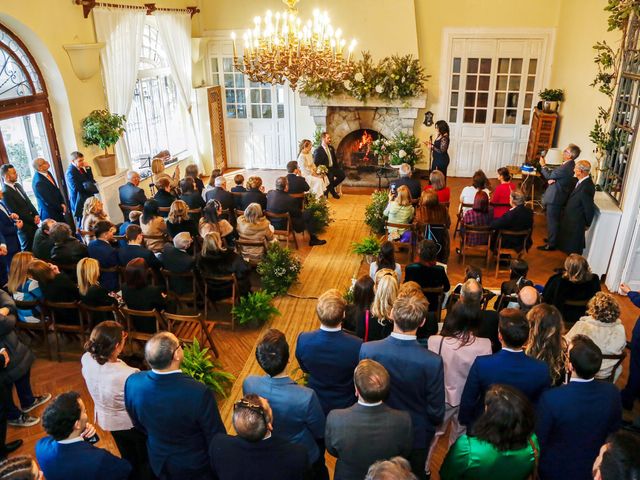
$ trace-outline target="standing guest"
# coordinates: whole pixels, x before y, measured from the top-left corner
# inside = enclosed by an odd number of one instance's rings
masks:
[[[243,186],[244,184],[245,179],[243,175],[241,174],[236,174],[234,177],[234,185],[231,189],[230,191],[236,193],[243,193],[247,191],[247,189]]]
[[[117,250],[112,246],[113,238],[115,231],[115,227],[110,221],[100,221],[95,225],[94,230],[96,239],[89,243],[88,248],[89,257],[98,260],[101,271],[100,276],[101,285],[108,291],[115,291],[119,289],[119,273],[114,271],[110,272],[103,270],[115,268],[119,265]]]
[[[37,201],[39,215],[41,219],[45,219],[49,218],[61,222],[65,221],[65,216],[67,209],[66,203],[53,175],[49,170],[51,166],[48,161],[43,158],[39,157],[32,162],[34,173],[32,180],[32,189]]]
[[[205,202],[200,193],[195,189],[195,185],[194,181],[191,177],[187,177],[180,181],[180,186],[181,192],[180,199],[186,203],[191,210],[204,208]],[[199,215],[193,214],[195,219],[199,219]]]
[[[19,218],[17,214],[10,212],[3,199],[3,194],[0,190],[0,286],[4,286],[7,281],[7,275],[13,256],[17,253],[21,251],[19,236],[19,231],[23,226],[23,222]]]
[[[154,335],[145,345],[145,359],[152,370],[133,374],[127,378],[124,390],[125,407],[135,427],[148,434],[147,448],[152,472],[158,477],[179,480],[209,479],[213,477],[212,465],[216,460],[209,457],[209,446],[215,433],[227,433],[220,416],[213,391],[184,373],[180,369],[184,354],[181,342],[170,332],[161,332]],[[179,404],[181,413],[176,416],[176,408]]]
[[[556,306],[562,314],[564,323],[568,330],[580,318],[586,313],[586,306],[579,306],[565,305],[565,301],[582,301],[586,302],[601,290],[600,281],[597,275],[592,273],[586,259],[579,254],[571,254],[565,260],[563,270],[551,276],[545,284],[542,294],[544,302]]]
[[[225,177],[220,176],[215,179],[215,187],[207,193],[205,199],[207,203],[211,200],[218,200],[222,210],[228,210],[227,218],[235,225],[235,211],[236,203],[234,195],[227,190],[227,183]]]
[[[425,142],[426,146],[431,149],[433,156],[431,166],[432,170],[437,170],[441,171],[446,179],[448,166],[450,162],[450,158],[448,152],[450,141],[450,136],[449,138],[450,131],[449,126],[445,120],[439,120],[435,123],[435,127],[438,133],[436,139],[433,143],[429,142]]]
[[[635,399],[640,398],[640,321],[636,320],[632,333],[630,344],[629,376],[626,385],[621,391],[622,405],[627,410],[632,410]],[[621,283],[620,288],[620,292],[627,295],[629,299],[635,306],[640,308],[640,293],[636,291],[632,291],[630,287],[625,283]]]
[[[283,333],[275,329],[268,329],[256,347],[256,360],[267,376],[248,376],[243,383],[243,395],[254,393],[268,400],[276,420],[273,435],[278,440],[301,445],[306,449],[309,462],[312,467],[314,479],[325,480],[329,478],[324,459],[324,447],[319,448],[324,439],[325,417],[321,405],[315,392],[311,389],[297,384],[286,373],[286,367],[289,360],[289,347]]]
[[[257,176],[251,176],[247,181],[247,192],[242,195],[241,200],[240,209],[246,209],[247,206],[252,203],[257,203],[262,207],[263,211],[267,209],[267,199],[261,178]]]
[[[577,335],[584,335],[591,339],[600,349],[603,355],[621,355],[626,347],[626,336],[624,326],[620,319],[620,306],[613,295],[603,292],[597,292],[587,305],[587,316],[583,317],[573,325],[565,337],[569,341]],[[594,375],[598,379],[606,380],[613,376],[613,382],[617,380],[622,371],[622,364],[613,372],[618,361],[614,359],[607,359],[602,362],[601,369]]]
[[[88,306],[93,307],[116,306],[117,302],[116,298],[110,295],[108,290],[100,284],[99,280],[100,274],[100,266],[97,260],[90,258],[84,258],[78,263],[77,268],[78,287],[81,301]],[[105,319],[113,318],[113,314],[109,312],[94,312],[94,319],[96,315],[101,318]]]
[[[245,261],[252,263],[256,263],[260,262],[264,254],[266,247],[266,243],[273,241],[274,237],[273,228],[268,220],[263,214],[262,209],[258,203],[253,203],[248,205],[244,211],[244,215],[239,216],[237,220],[237,232],[240,240],[255,242],[261,242],[265,246],[246,246],[238,244],[238,248]]]
[[[565,384],[566,374],[565,368],[568,362],[568,344],[562,335],[563,327],[561,314],[553,305],[541,304],[532,307],[526,315],[530,325],[530,333],[525,352],[530,357],[545,362],[549,368],[553,387]]]
[[[145,434],[134,427],[125,407],[124,395],[125,383],[130,376],[141,370],[131,367],[119,358],[126,345],[127,333],[119,323],[114,321],[104,321],[95,326],[88,340],[84,346],[85,352],[81,358],[82,374],[95,406],[94,420],[102,429],[111,433],[123,459],[127,460],[133,467],[132,478],[146,480],[151,478],[149,468]]]
[[[388,223],[405,224],[410,224],[415,214],[415,210],[411,203],[411,198],[409,190],[404,184],[398,188],[396,198],[390,191],[388,204],[384,210],[383,215],[388,218]],[[402,236],[409,231],[405,228],[395,227],[388,227],[388,240],[407,240]],[[409,232],[405,237],[411,233]]]
[[[50,230],[50,235],[54,245],[51,251],[51,261],[61,265],[73,265],[78,264],[79,260],[88,256],[88,247],[82,242],[72,235],[72,231],[68,224],[59,222],[52,226]],[[56,301],[52,297],[51,301]]]
[[[37,460],[48,480],[83,480],[89,478],[97,480],[127,480],[132,470],[132,466],[127,460],[116,457],[104,449],[97,448],[89,441],[96,436],[96,430],[94,426],[88,423],[88,417],[85,405],[77,392],[71,391],[57,396],[44,412],[43,417],[43,426],[48,436],[39,440],[35,447]]]
[[[170,208],[176,198],[171,192],[170,184],[170,180],[166,178],[161,178],[155,185],[157,191],[153,198],[154,201],[158,203],[158,207],[165,208]],[[168,216],[168,212],[162,214],[163,218]]]
[[[472,180],[472,185],[464,187],[461,192],[459,200],[461,205],[460,206],[462,213],[466,213],[471,207],[474,201],[476,193],[479,191],[484,191],[489,197],[491,194],[489,187],[490,183],[485,173],[481,170],[477,170],[473,175]],[[463,207],[462,204],[466,204],[470,207]]]
[[[65,174],[66,181],[69,192],[69,198],[71,205],[71,211],[76,222],[76,224],[81,225],[83,210],[86,200],[99,192],[91,168],[82,153],[75,151],[71,153],[71,160]]]
[[[573,178],[575,166],[575,161],[579,156],[581,152],[580,148],[574,144],[570,144],[563,150],[563,164],[557,168],[551,169],[546,166],[546,162],[544,157],[540,157],[541,173],[543,177],[547,182],[547,188],[542,197],[542,203],[546,210],[548,236],[545,245],[537,247],[538,249],[548,251],[555,250],[558,244],[558,238],[560,227],[562,209],[566,204],[571,191],[573,187]]]
[[[353,303],[349,304],[345,307],[345,318],[343,322],[343,329],[351,333],[355,333],[359,338],[363,338],[365,332],[358,332],[358,328],[365,325],[367,317],[371,317],[370,309],[374,298],[374,280],[368,275],[363,275],[353,283],[352,289]]]
[[[10,164],[4,164],[0,169],[0,174],[2,178],[3,184],[4,203],[12,213],[17,214],[20,219],[23,223],[23,227],[19,229],[18,234],[22,250],[32,250],[34,237],[40,221],[40,217],[36,209],[29,198],[23,187],[18,181],[18,175],[16,169]]]
[[[166,308],[165,294],[163,294],[160,287],[150,284],[147,277],[147,263],[141,258],[135,258],[129,262],[126,266],[124,274],[124,283],[122,286],[122,297],[124,302],[127,307],[134,310],[147,311],[155,310],[160,312]],[[136,331],[146,333],[156,333],[156,325],[154,320],[146,317],[134,317],[133,322]]]
[[[406,163],[402,163],[398,171],[399,173],[399,178],[394,180],[390,184],[391,190],[397,190],[397,188],[403,185],[408,188],[411,196],[411,199],[416,201],[420,198],[422,189],[421,184],[419,179],[412,178],[412,170],[410,165]]]
[[[542,480],[590,479],[593,465],[600,448],[605,442],[608,435],[618,430],[621,424],[622,411],[619,393],[613,384],[595,380],[595,376],[601,368],[602,360],[602,352],[592,340],[582,335],[576,335],[571,342],[568,367],[572,374],[569,384],[549,390],[542,395],[538,404],[536,433],[540,442],[541,454],[539,465],[539,475]]]
[[[393,243],[385,240],[380,246],[380,249],[378,254],[377,261],[371,262],[369,272],[371,278],[375,280],[376,272],[381,269],[386,268],[394,271],[399,283],[402,278],[402,274],[401,265],[395,261],[395,251]]]
[[[310,186],[302,175],[298,165],[298,161],[291,161],[286,164],[287,171],[288,193],[293,194],[305,193],[310,190]]]
[[[301,333],[298,337],[296,348],[296,358],[303,372],[309,375],[307,386],[315,391],[326,416],[332,409],[346,408],[352,405],[356,399],[354,395],[353,372],[358,363],[359,352],[362,341],[357,337],[342,331],[346,303],[340,291],[333,289],[327,291],[320,296],[317,303],[316,312],[320,321],[320,328],[314,331]]]
[[[139,173],[130,169],[127,173],[127,183],[119,187],[119,198],[120,204],[130,206],[142,206],[148,200],[143,189],[139,187],[141,179]]]
[[[223,218],[221,218],[222,210],[222,205],[216,200],[210,200],[203,209],[202,216],[198,224],[198,234],[202,237],[211,232],[218,232],[227,244],[233,244],[233,227],[230,222]]]
[[[472,233],[465,236],[465,226],[480,227],[488,227],[491,223],[494,217],[493,212],[493,208],[489,204],[489,196],[482,190],[476,192],[473,203],[473,207],[464,213],[461,230],[461,246],[464,246],[466,240],[466,246],[473,246],[486,244],[489,237],[490,233]],[[460,249],[456,249],[456,253],[461,254]]]
[[[173,194],[178,190],[180,179],[180,168],[177,164],[172,175],[167,174],[165,171],[165,160],[169,160],[171,156],[170,152],[166,150],[160,152],[152,159],[151,166],[152,178],[153,184],[157,184],[160,179],[164,178],[168,180],[170,184],[170,189]]]
[[[443,422],[445,410],[445,401],[443,363],[441,357],[429,351],[416,341],[416,330],[424,323],[428,307],[427,301],[417,296],[400,297],[395,301],[392,312],[393,328],[391,335],[383,340],[363,344],[360,351],[360,359],[372,359],[383,365],[391,376],[391,389],[387,403],[390,407],[409,412],[413,427],[412,451],[407,458],[410,462],[413,473],[420,479],[428,479],[425,469],[429,446],[435,434],[436,427]]]
[[[606,443],[601,448],[599,454],[594,463],[593,468],[594,480],[634,480],[640,477],[640,460],[637,453],[640,449],[640,437],[636,434],[626,431],[619,431],[609,436]]]
[[[125,266],[132,260],[136,258],[140,258],[144,259],[147,265],[155,270],[159,270],[162,266],[160,261],[149,249],[142,247],[143,239],[142,231],[139,225],[129,225],[126,230],[125,234],[126,246],[121,246],[118,250],[118,257],[119,265]]]
[[[388,460],[378,461],[371,465],[368,470],[365,480],[416,480],[416,476],[411,471],[411,466],[405,458],[397,456]]]
[[[476,358],[471,368],[462,394],[459,413],[459,419],[461,424],[471,427],[481,413],[485,394],[493,384],[503,384],[518,388],[535,405],[541,394],[551,386],[551,379],[548,366],[544,362],[530,357],[525,354],[523,347],[528,340],[530,327],[526,318],[519,310],[506,308],[499,313],[499,337],[503,347],[499,352],[489,356],[483,356]]]
[[[529,400],[518,389],[505,385],[493,385],[489,389],[484,400],[484,412],[475,424],[471,433],[461,436],[448,452],[440,470],[440,479],[445,480],[465,479],[484,480],[526,480],[534,471],[539,458],[540,450],[537,437],[534,433],[534,410]]]
[[[310,192],[314,194],[318,198],[320,198],[328,188],[329,181],[326,175],[318,173],[311,150],[313,146],[311,141],[307,139],[303,139],[300,143],[299,147],[299,151],[297,159],[297,163],[300,169],[302,175],[308,184]]]
[[[576,185],[569,195],[563,214],[560,226],[558,241],[559,248],[567,254],[577,253],[581,255],[585,247],[585,233],[590,227],[595,215],[595,205],[594,200],[595,190],[595,186],[590,175],[591,164],[585,160],[579,160],[575,166],[575,176],[578,180]]]
[[[450,284],[445,266],[437,264],[436,260],[438,251],[437,245],[430,239],[420,241],[419,250],[419,262],[408,265],[405,270],[405,277],[404,282],[417,282],[421,288],[435,288],[442,287],[444,294],[450,290]],[[426,293],[425,295],[429,303],[429,310],[434,311],[437,309],[439,293]]]
[[[338,459],[336,465],[334,480],[360,480],[366,476],[369,466],[376,461],[397,455],[408,456],[411,451],[412,440],[411,427],[411,417],[407,412],[393,409],[384,404],[389,394],[391,381],[389,374],[381,364],[373,360],[365,359],[358,363],[353,375],[358,402],[349,408],[332,410],[327,417],[325,436],[327,451]]]
[[[437,193],[439,203],[444,204],[448,204],[450,201],[450,188],[446,184],[446,179],[444,175],[441,171],[437,170],[433,170],[429,176],[429,184],[425,186],[424,191],[433,190]]]
[[[251,266],[238,254],[232,249],[226,248],[218,232],[209,232],[204,237],[202,251],[197,264],[201,277],[206,280],[209,287],[209,298],[213,301],[224,298],[228,298],[232,296],[232,285],[226,280],[219,281],[210,277],[235,275],[238,289],[236,293],[240,296],[246,296],[250,291],[251,286],[250,281]]]
[[[160,259],[165,269],[172,273],[189,273],[194,269],[195,263],[194,256],[187,251],[192,246],[193,242],[191,235],[187,232],[181,232],[173,238],[173,244],[169,243],[165,245],[161,254]],[[193,291],[193,287],[192,282],[188,279],[170,276],[169,283],[170,290],[179,295],[190,293]]]
[[[510,193],[517,188],[507,167],[502,167],[497,170],[499,183],[496,187],[491,196],[491,204],[493,207],[493,218],[499,218],[507,212],[510,208]]]
[[[185,169],[185,178],[189,177],[192,178],[195,184],[195,188],[202,197],[202,194],[204,189],[204,185],[202,181],[198,170],[198,166],[195,164],[189,164]]]
[[[166,242],[167,226],[164,218],[159,213],[159,204],[154,200],[149,200],[144,204],[143,213],[140,220],[140,225],[143,235],[146,236],[163,237],[161,238],[145,239],[145,243],[147,248],[156,254],[161,252]]]
[[[84,236],[84,242],[88,244],[95,239],[94,229],[97,223],[101,221],[109,221],[109,217],[105,211],[103,203],[98,197],[93,196],[88,198],[84,206],[82,220],[80,228],[84,231],[89,233]]]
[[[327,177],[330,183],[324,193],[327,197],[329,193],[335,198],[339,200],[340,196],[335,189],[344,181],[346,175],[339,165],[335,150],[331,144],[331,136],[327,131],[321,133],[321,144],[315,150],[313,154],[314,163],[316,167],[323,165],[327,167]]]
[[[451,225],[451,219],[447,208],[439,202],[437,195],[432,189],[422,193],[420,208],[418,210],[418,220],[424,230],[424,237],[435,242],[439,246],[436,256],[437,260],[445,264],[448,263],[450,252],[450,240],[449,229]]]
[[[359,317],[356,327],[357,336],[363,339],[364,342],[379,340],[387,337],[391,332],[393,328],[393,322],[391,319],[391,311],[398,295],[399,285],[395,274],[392,270],[386,269],[382,269],[377,271],[374,286],[374,296],[369,316],[365,313],[365,318]]]
[[[517,189],[510,193],[510,202],[511,208],[499,218],[493,219],[490,225],[493,230],[500,230],[521,231],[533,229],[533,211],[525,206],[525,198],[524,194],[521,190]],[[522,250],[523,244],[522,236],[502,235],[502,248],[510,249],[514,249],[519,252]],[[528,251],[532,244],[531,234],[526,238],[525,249]]]
[[[50,235],[50,229],[57,222],[49,217],[41,222],[39,227],[35,234],[33,245],[33,253],[36,258],[47,261],[51,259],[51,253],[54,243]]]
[[[213,438],[209,452],[210,458],[214,459],[212,466],[220,480],[253,480],[259,478],[263,480],[298,480],[307,478],[308,466],[306,450],[301,445],[280,441],[273,436],[273,413],[267,400],[254,394],[248,394],[234,404],[232,422],[238,436],[216,434]]]
[[[29,455],[20,455],[3,460],[0,464],[0,480],[43,480],[44,477],[36,462]]]
[[[7,291],[11,294],[13,299],[17,301],[25,302],[40,301],[43,297],[38,282],[29,276],[28,269],[30,264],[34,258],[32,252],[19,252],[13,257],[9,274],[9,278],[7,284]],[[19,321],[30,323],[38,323],[41,321],[39,317],[39,310],[37,306],[33,308],[21,309],[16,309]]]
[[[438,427],[430,447],[427,463],[429,465],[439,439],[447,430],[450,423],[451,425],[448,441],[448,449],[452,446],[460,436],[466,432],[466,428],[458,422],[458,414],[462,393],[471,367],[477,356],[492,354],[491,343],[489,339],[476,337],[478,326],[479,318],[476,312],[466,304],[459,302],[453,306],[451,313],[447,315],[441,334],[429,336],[428,343],[429,350],[442,357],[444,369],[445,401],[445,413],[443,422]]]
[[[195,237],[198,233],[197,223],[190,217],[188,205],[182,200],[175,200],[172,204],[170,208],[169,214],[166,220],[167,230],[170,236],[174,237],[182,232],[186,232]]]

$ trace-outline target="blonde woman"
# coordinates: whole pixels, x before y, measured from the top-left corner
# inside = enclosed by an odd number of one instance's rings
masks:
[[[78,287],[81,301],[85,304],[92,307],[98,307],[115,305],[117,302],[115,298],[109,295],[108,290],[101,286],[99,282],[100,272],[100,266],[98,260],[91,258],[82,258],[77,265],[77,271]],[[101,321],[110,317],[106,314],[106,318],[96,318],[95,320]]]
[[[384,216],[388,217],[388,223],[410,224],[413,219],[415,211],[411,203],[411,196],[408,187],[402,185],[397,189],[397,193],[395,199],[391,191],[389,194],[389,201],[383,213]],[[389,240],[400,240],[407,230],[403,228],[389,227]]]
[[[158,153],[151,163],[152,178],[154,185],[161,178],[167,178],[170,182],[171,190],[176,190],[178,186],[180,179],[180,169],[177,164],[172,176],[168,175],[165,171],[165,167],[164,158],[170,157],[170,153],[167,151],[163,151]]]
[[[95,225],[100,221],[109,220],[108,216],[104,210],[104,206],[101,200],[97,196],[92,196],[85,201],[81,225],[81,230],[88,232],[93,232]],[[96,238],[92,233],[84,236],[84,240],[87,244]]]
[[[274,240],[273,228],[263,213],[262,207],[257,203],[251,203],[245,210],[243,215],[238,218],[236,227],[240,240],[255,242],[269,242]],[[258,263],[264,254],[266,248],[255,246],[241,246],[241,253],[244,259],[249,262]]]
[[[311,150],[313,146],[311,140],[305,139],[300,142],[299,149],[299,153],[297,161],[302,175],[310,186],[310,192],[319,198],[323,195],[329,185],[329,181],[326,175],[318,174],[316,168]]]
[[[7,287],[14,300],[29,302],[34,301],[38,301],[44,297],[40,289],[37,281],[30,277],[28,270],[30,263],[35,259],[31,252],[26,251],[16,253],[11,262]],[[17,309],[18,320],[28,323],[39,323],[38,312],[38,308],[32,309]]]
[[[191,217],[188,212],[189,208],[187,204],[182,200],[175,200],[171,205],[169,214],[166,221],[167,229],[170,236],[174,237],[182,232],[189,232],[193,238],[198,234],[198,229],[195,221]]]
[[[371,315],[368,315],[358,321],[364,321],[364,326],[360,326],[359,330],[365,332],[363,338],[365,342],[386,338],[391,332],[393,328],[393,323],[390,318],[391,311],[394,303],[398,295],[399,287],[398,281],[396,274],[393,270],[384,268],[379,270],[376,274],[374,288],[374,298],[370,310]]]
[[[157,236],[166,235],[167,231],[167,226],[164,218],[160,216],[158,203],[154,200],[149,200],[144,204],[143,213],[140,219],[140,225],[143,235],[148,236]],[[160,253],[162,250],[166,242],[164,238],[160,238],[158,239],[145,239],[145,243],[148,249],[155,253]]]

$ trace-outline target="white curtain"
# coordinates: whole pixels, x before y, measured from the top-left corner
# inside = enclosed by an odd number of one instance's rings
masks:
[[[190,13],[154,11],[154,16],[161,40],[166,51],[172,77],[176,85],[179,99],[184,110],[188,135],[189,149],[192,155],[194,162],[201,165],[200,158],[200,151],[197,132],[194,119],[192,97],[192,68],[191,17]]]
[[[145,17],[145,10],[121,9],[110,9],[96,6],[93,10],[95,27],[98,41],[105,43],[105,47],[101,52],[101,60],[105,87],[109,109],[113,114],[128,115],[132,102],[135,85],[137,78],[144,27]],[[115,146],[119,167],[131,169],[131,161],[126,142],[126,135]]]

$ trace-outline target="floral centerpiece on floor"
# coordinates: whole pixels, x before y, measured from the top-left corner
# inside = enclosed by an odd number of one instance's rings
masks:
[[[267,292],[273,295],[284,295],[292,284],[296,282],[302,267],[300,260],[292,254],[291,250],[287,248],[283,248],[279,243],[271,243],[268,247],[264,257],[258,266],[257,271],[261,279],[263,289]]]
[[[400,132],[389,142],[388,148],[390,157],[390,165],[397,166],[406,163],[412,166],[416,164],[422,157],[422,152],[419,139],[413,135]]]
[[[365,208],[365,222],[374,234],[382,234],[385,230],[385,218],[383,213],[389,199],[387,191],[376,191],[371,196],[371,203]]]
[[[331,212],[329,208],[329,205],[325,197],[318,198],[313,193],[307,193],[305,196],[305,211],[310,212],[310,220],[309,231],[316,235],[325,232],[329,224],[335,220],[331,216]]]

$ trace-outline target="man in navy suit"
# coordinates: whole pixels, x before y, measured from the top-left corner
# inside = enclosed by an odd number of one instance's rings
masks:
[[[98,193],[98,189],[93,175],[92,170],[84,158],[82,153],[76,151],[71,153],[71,161],[67,169],[65,174],[71,205],[73,216],[79,226],[80,225],[85,201],[92,196]]]
[[[88,251],[89,257],[98,260],[101,269],[112,268],[119,265],[117,250],[112,246],[113,238],[116,228],[110,221],[98,221],[94,227],[94,231],[96,239],[90,242],[88,246]],[[101,272],[100,277],[100,282],[101,286],[110,291],[115,291],[119,289],[118,272]]]
[[[148,434],[147,446],[152,472],[162,480],[210,480],[215,478],[211,465],[214,460],[209,458],[209,446],[215,433],[227,433],[221,420],[213,391],[182,372],[180,368],[184,355],[181,342],[170,332],[161,332],[154,335],[145,345],[145,359],[152,369],[129,376],[125,384],[125,405],[135,427]]]
[[[173,273],[186,273],[192,271],[195,266],[195,260],[192,254],[186,252],[193,245],[193,240],[189,232],[181,232],[173,238],[173,245],[169,243],[165,244],[160,259],[165,269]],[[191,281],[177,277],[171,277],[169,283],[170,289],[179,295],[188,293],[192,291],[193,286]]]
[[[290,194],[294,194],[305,193],[309,191],[310,187],[304,178],[301,174],[297,161],[294,160],[287,163],[287,171],[288,191]]]
[[[308,386],[316,392],[324,411],[325,415],[333,409],[346,408],[354,404],[356,400],[354,392],[353,373],[359,361],[359,353],[362,343],[361,339],[347,333],[342,330],[346,301],[338,290],[332,289],[319,296],[316,312],[320,320],[320,329],[312,332],[304,332],[299,335],[296,348],[296,357],[301,369],[309,375]]]
[[[228,210],[229,212],[228,219],[234,226],[236,222],[235,210],[236,202],[234,195],[227,190],[227,183],[225,177],[219,176],[214,179],[214,188],[205,193],[205,198],[206,202],[213,200],[217,200],[221,205],[223,210]]]
[[[412,173],[410,165],[406,163],[402,163],[398,171],[399,173],[399,178],[394,180],[390,184],[392,190],[396,189],[403,185],[407,187],[410,192],[412,199],[416,200],[420,199],[422,191],[421,183],[418,178],[412,178]]]
[[[143,206],[147,199],[146,195],[143,189],[139,187],[140,181],[141,181],[139,173],[132,170],[127,172],[127,183],[119,187],[119,197],[121,205],[134,206]]]
[[[38,204],[39,215],[42,220],[50,218],[58,222],[65,222],[66,205],[64,198],[53,176],[49,170],[51,166],[48,161],[42,158],[36,158],[33,162],[33,167],[35,171],[32,181],[32,188]]]
[[[525,205],[525,198],[524,194],[521,190],[517,189],[510,192],[510,202],[511,208],[502,216],[492,221],[490,227],[495,230],[505,230],[518,231],[533,229],[533,211]],[[518,251],[522,250],[523,242],[522,236],[517,236],[503,235],[501,244],[502,248],[514,249]],[[526,240],[526,248],[527,250],[532,246],[531,233]],[[496,238],[493,238],[494,248],[497,248],[496,242]]]
[[[142,258],[146,261],[147,266],[156,270],[160,270],[162,267],[160,260],[148,249],[142,246],[143,240],[143,235],[140,225],[130,224],[126,229],[125,237],[127,244],[119,248],[117,253],[120,266],[125,266],[132,260],[136,258]]]
[[[589,229],[594,218],[596,209],[594,201],[595,191],[595,186],[590,175],[591,165],[587,160],[581,160],[576,163],[574,170],[575,177],[578,179],[574,189],[570,193],[562,218],[558,241],[560,249],[568,255],[573,253],[582,254],[586,244],[585,239],[585,232]]]
[[[16,169],[10,164],[4,164],[0,169],[0,174],[2,177],[3,184],[4,202],[12,213],[16,213],[23,223],[23,227],[19,230],[18,235],[20,241],[21,249],[31,251],[33,250],[33,242],[40,219],[37,211],[22,186],[18,182],[18,175]]]
[[[8,273],[13,256],[21,250],[18,234],[23,225],[17,214],[11,212],[3,200],[3,192],[0,190],[0,285],[5,285],[8,279]]]
[[[410,461],[413,473],[420,479],[426,479],[427,475],[425,470],[429,447],[438,425],[443,421],[445,410],[444,375],[442,358],[418,344],[416,337],[417,329],[424,324],[428,311],[428,303],[424,297],[409,296],[396,299],[391,314],[394,327],[390,336],[382,340],[364,343],[360,351],[360,359],[371,358],[384,366],[391,377],[391,389],[387,402],[390,407],[409,412],[413,427],[412,453],[406,458]]]
[[[540,445],[539,475],[542,480],[591,479],[592,466],[600,448],[605,443],[607,436],[619,429],[622,418],[622,409],[619,391],[614,384],[595,380],[595,376],[602,364],[602,351],[590,338],[583,335],[577,335],[572,340],[569,351],[571,378],[568,384],[549,390],[542,395],[538,404],[536,432]]]
[[[42,419],[43,426],[48,435],[37,442],[35,449],[36,457],[39,465],[48,480],[83,480],[87,479],[102,480],[125,480],[129,478],[132,468],[129,462],[91,444],[91,440],[96,434],[95,427],[88,423],[88,416],[84,403],[77,392],[71,391],[60,395],[54,399],[44,412]]]
[[[494,384],[505,384],[519,389],[535,405],[542,393],[552,385],[548,367],[545,363],[527,356],[522,348],[529,336],[529,324],[523,313],[519,309],[505,308],[499,314],[499,338],[502,345],[501,351],[492,355],[477,357],[471,368],[462,394],[459,412],[459,422],[469,428],[482,412],[484,404],[484,396],[489,387]]]
[[[330,193],[335,198],[339,200],[340,196],[335,189],[339,184],[343,182],[346,176],[344,172],[339,165],[335,150],[331,144],[331,135],[327,132],[323,132],[321,138],[321,144],[315,150],[313,154],[314,164],[318,166],[322,165],[327,167],[328,170],[327,175],[329,183],[325,196],[326,196]]]

